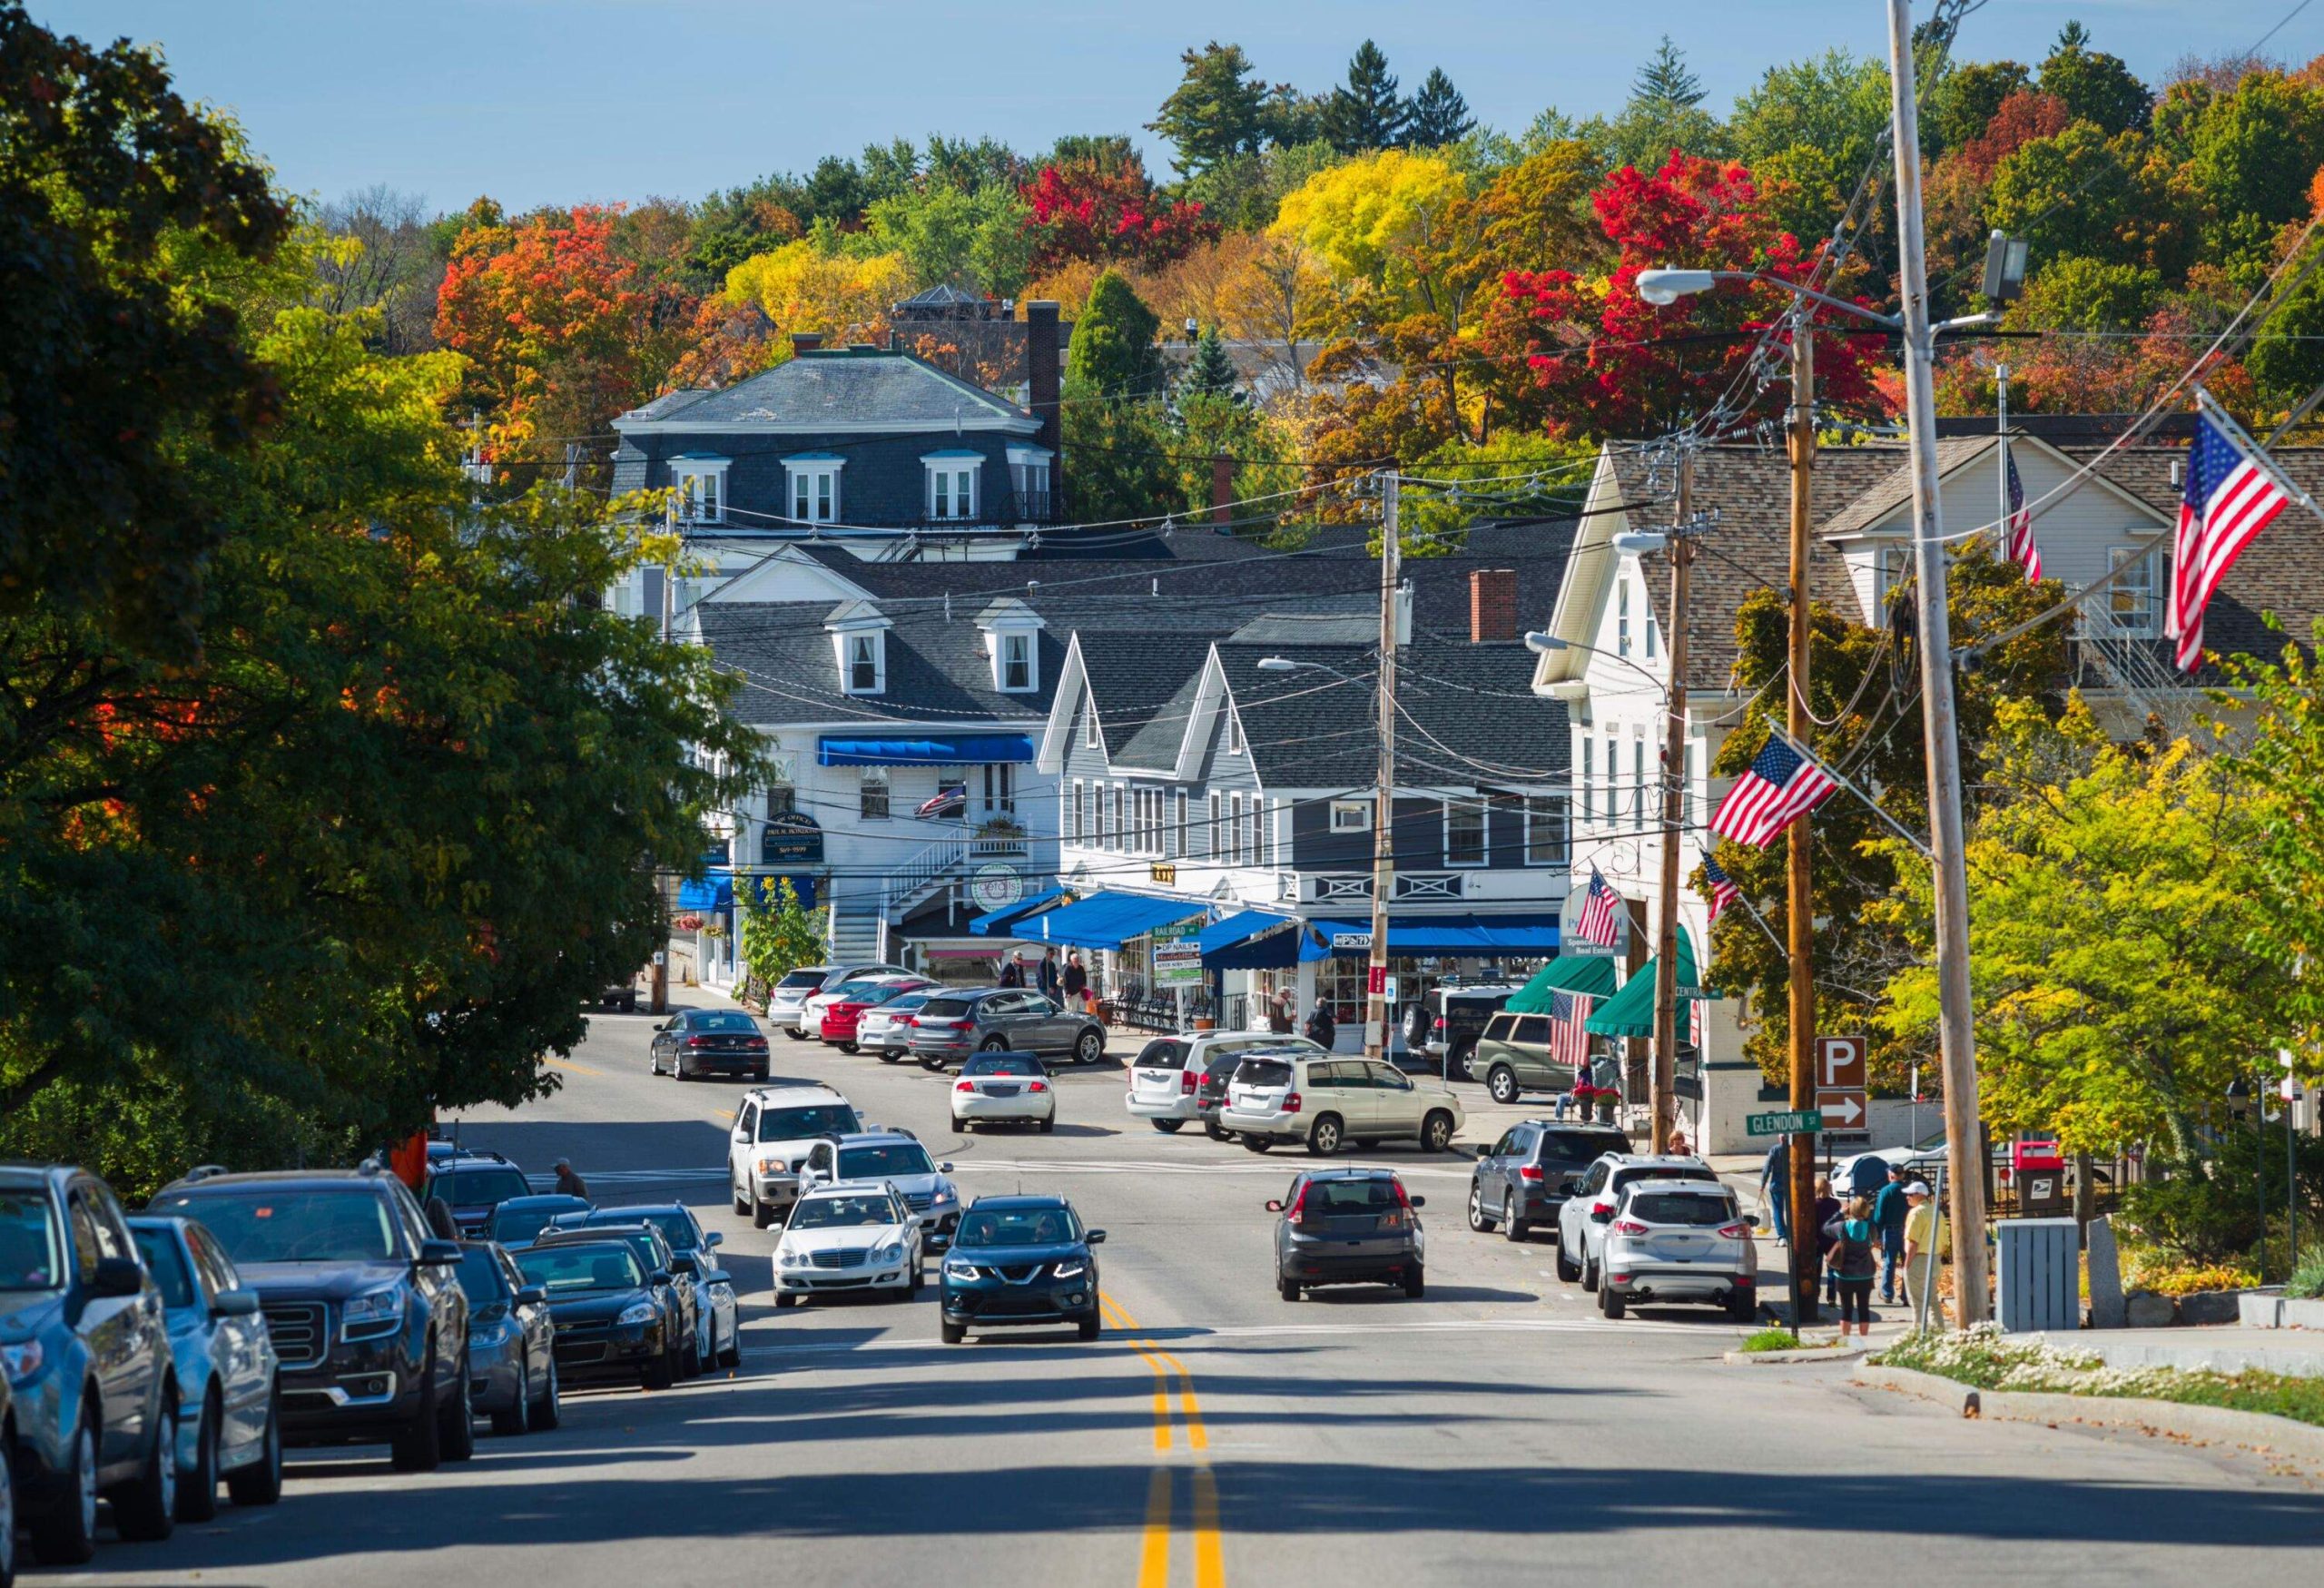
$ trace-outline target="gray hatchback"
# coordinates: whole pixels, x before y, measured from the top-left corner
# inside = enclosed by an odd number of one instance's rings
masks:
[[[941,992],[928,999],[912,1017],[908,1046],[912,1056],[932,1072],[975,1051],[1015,1051],[1068,1057],[1077,1064],[1092,1064],[1104,1055],[1106,1028],[1091,1016],[1065,1008],[1030,990],[1000,988]]]
[[[1267,1201],[1266,1209],[1281,1214],[1275,1235],[1277,1289],[1285,1301],[1298,1301],[1305,1289],[1332,1285],[1381,1283],[1402,1287],[1410,1298],[1424,1294],[1424,1234],[1417,1213],[1425,1198],[1408,1195],[1394,1171],[1376,1168],[1309,1170],[1295,1177],[1285,1199]]]

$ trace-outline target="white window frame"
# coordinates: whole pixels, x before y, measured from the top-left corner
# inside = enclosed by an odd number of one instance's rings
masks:
[[[852,695],[877,695],[884,692],[884,629],[844,629],[839,636],[843,661],[842,682],[843,693]],[[860,684],[858,669],[868,660],[872,669],[872,683],[867,686]]]
[[[1621,814],[1619,786],[1619,739],[1610,725],[1604,740],[1605,756],[1604,779],[1606,820],[1610,824],[1619,823]]]
[[[693,523],[724,523],[726,496],[724,483],[731,459],[682,459],[670,461],[669,469],[682,521]]]
[[[1014,508],[1020,522],[1027,518],[1027,498],[1036,494],[1042,498],[1044,510],[1050,507],[1051,480],[1053,477],[1053,454],[1045,449],[1012,446],[1006,449]]]
[[[1617,621],[1616,627],[1616,653],[1618,656],[1628,656],[1630,649],[1630,585],[1627,577],[1618,577]]]
[[[1563,796],[1553,794],[1527,794],[1522,799],[1524,823],[1522,864],[1531,867],[1565,868],[1570,863],[1571,831],[1567,802]],[[1553,834],[1554,851],[1541,853],[1541,829],[1547,828]]]
[[[1083,741],[1084,748],[1095,750],[1100,748],[1100,729],[1093,697],[1087,700],[1085,705]]]
[[[1645,762],[1645,741],[1641,731],[1634,730],[1631,743],[1632,746],[1631,769],[1634,786],[1633,814],[1642,824],[1649,814],[1649,797]]]
[[[1001,693],[1035,693],[1039,688],[1038,648],[1035,633],[1028,629],[994,630],[996,686]],[[1014,662],[1021,662],[1024,671],[1023,682],[1014,684],[1009,682],[1009,668]]]
[[[1330,803],[1328,831],[1334,834],[1351,833],[1370,833],[1373,825],[1372,802],[1365,800],[1334,800]]]
[[[1246,747],[1237,715],[1230,702],[1226,708],[1226,748],[1227,755],[1238,755],[1246,753]]]
[[[1658,625],[1656,616],[1649,603],[1644,615],[1643,628],[1644,653],[1647,659],[1650,661],[1658,657]]]
[[[1223,799],[1220,793],[1214,791],[1207,794],[1207,818],[1204,827],[1205,834],[1203,852],[1206,858],[1216,859],[1224,855],[1226,850],[1222,825]]]
[[[1063,830],[1068,832],[1076,844],[1086,844],[1086,830],[1083,818],[1083,780],[1078,778],[1071,781],[1069,794],[1071,804],[1063,825]]]
[[[1102,798],[1099,785],[1093,783],[1086,785],[1077,779],[1077,804],[1079,814],[1077,819],[1077,832],[1087,847],[1099,847],[1098,833],[1102,818]]]
[[[1227,843],[1226,853],[1229,865],[1239,866],[1244,863],[1243,846],[1244,822],[1243,808],[1244,802],[1242,793],[1235,792],[1228,795],[1226,819],[1227,826],[1226,831]]]
[[[862,770],[859,795],[859,812],[862,820],[887,820],[892,817],[892,784],[885,768],[867,767]]]
[[[2132,564],[2137,572],[2118,576],[2109,588],[2103,608],[2102,633],[2120,637],[2151,637],[2159,633],[2156,593],[2162,584],[2161,574],[2163,557],[2155,546],[2131,546],[2110,547],[2108,554],[2109,571]],[[2124,605],[2124,597],[2136,597],[2136,608]]]
[[[940,522],[969,522],[976,520],[978,513],[982,458],[954,454],[923,454],[923,509],[928,520]]]
[[[1110,788],[1111,827],[1114,842],[1108,846],[1123,853],[1129,852],[1131,845],[1127,822],[1127,804],[1125,785],[1117,783]]]
[[[1448,797],[1443,806],[1444,863],[1448,868],[1474,868],[1489,865],[1491,858],[1489,804],[1482,796]],[[1478,842],[1476,858],[1468,860],[1454,858],[1452,841],[1453,821],[1455,811],[1474,813],[1477,819]]]
[[[1188,803],[1187,794],[1182,789],[1165,794],[1165,799],[1175,799],[1175,819],[1166,824],[1164,852],[1166,860],[1183,858],[1186,853]]]
[[[841,474],[846,460],[834,459],[802,458],[782,460],[786,475],[784,507],[788,518],[795,523],[820,524],[839,522],[842,514]]]
[[[1593,781],[1596,774],[1595,761],[1596,740],[1593,735],[1586,732],[1579,735],[1581,755],[1581,777],[1577,780],[1581,794],[1581,817],[1584,820],[1593,819],[1596,807]]]

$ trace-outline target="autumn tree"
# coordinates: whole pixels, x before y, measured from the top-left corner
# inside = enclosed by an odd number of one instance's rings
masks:
[[[1086,159],[1045,164],[1022,190],[1033,250],[1031,269],[1048,271],[1068,261],[1133,265],[1147,271],[1157,270],[1219,235],[1218,224],[1207,218],[1200,202],[1159,195],[1136,154],[1109,164]]]
[[[724,294],[728,304],[755,306],[784,338],[796,331],[820,333],[834,340],[879,340],[884,336],[891,307],[914,291],[913,278],[905,258],[898,252],[857,256],[826,252],[812,239],[803,239],[744,261],[728,273]]]

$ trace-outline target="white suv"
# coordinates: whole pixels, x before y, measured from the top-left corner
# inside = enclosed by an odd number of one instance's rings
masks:
[[[1239,1054],[1260,1049],[1325,1054],[1328,1050],[1307,1038],[1255,1031],[1186,1032],[1150,1040],[1128,1068],[1126,1104],[1129,1116],[1149,1120],[1158,1131],[1174,1132],[1201,1118],[1197,1101],[1204,1078],[1210,1070]]]
[[[1684,1302],[1719,1306],[1737,1322],[1750,1322],[1758,1303],[1754,1221],[1738,1210],[1735,1192],[1717,1180],[1663,1179],[1633,1179],[1621,1189],[1611,1222],[1605,1227],[1600,1301],[1605,1317],[1620,1319],[1630,1304]]]
[[[1238,1135],[1248,1149],[1260,1152],[1275,1143],[1305,1141],[1312,1154],[1327,1157],[1349,1141],[1366,1149],[1385,1139],[1413,1139],[1427,1152],[1445,1151],[1464,1118],[1459,1101],[1451,1090],[1430,1078],[1410,1076],[1385,1062],[1355,1057],[1273,1055],[1244,1058],[1230,1082],[1219,1126]]]
[[[1581,1175],[1572,1177],[1568,1198],[1559,1211],[1558,1246],[1555,1265],[1559,1278],[1571,1282],[1579,1277],[1587,1290],[1594,1292],[1600,1288],[1605,1233],[1622,1189],[1637,1180],[1717,1181],[1717,1176],[1709,1164],[1699,1157],[1658,1157],[1610,1152],[1600,1155]]]
[[[730,1191],[735,1212],[751,1214],[755,1228],[767,1228],[799,1195],[799,1170],[815,1144],[835,1133],[852,1133],[864,1128],[855,1110],[843,1095],[824,1087],[781,1087],[753,1090],[743,1097],[728,1147]]]

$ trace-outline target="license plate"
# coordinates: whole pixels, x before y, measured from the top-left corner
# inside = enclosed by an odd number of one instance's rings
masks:
[[[1007,1098],[1018,1096],[1021,1090],[1020,1087],[1014,1085],[990,1085],[983,1089],[985,1095],[996,1098]]]

